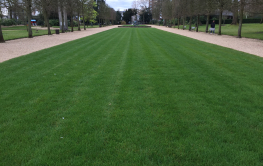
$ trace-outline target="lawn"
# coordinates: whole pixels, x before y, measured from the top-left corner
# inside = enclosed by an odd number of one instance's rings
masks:
[[[86,24],[86,28],[99,28],[99,25],[95,25],[91,26],[92,25],[87,26]],[[78,27],[73,27],[73,30],[76,31],[78,30]],[[53,26],[53,28],[60,28],[60,26]],[[81,29],[84,29],[84,26],[80,26]],[[71,30],[71,28],[69,25],[68,29]]]
[[[26,38],[28,37],[28,33],[27,30],[3,30],[3,32],[2,30],[5,41],[10,40],[22,38]],[[47,30],[41,30],[35,31],[37,30],[32,30],[32,32],[33,36],[37,36],[48,35],[48,34]],[[51,33],[54,34],[55,34],[55,30],[51,30]]]
[[[152,165],[225,165],[263,165],[263,113],[263,58],[225,48],[155,29],[115,29],[111,30],[63,44],[4,62],[0,64],[0,114],[0,165]]]
[[[242,37],[258,39],[263,40],[263,24],[243,24],[242,27]],[[238,25],[234,25],[226,24],[222,26],[222,31],[221,29],[222,35],[238,36]],[[199,26],[199,31],[201,32],[205,32],[206,26],[207,25],[201,25],[203,26]],[[215,33],[219,34],[218,33],[218,29],[219,25],[217,23]],[[189,25],[186,25],[186,28],[189,29]],[[181,24],[180,29],[184,28],[183,27]],[[209,27],[210,29],[210,24]],[[177,29],[177,26],[176,27]]]
[[[25,26],[15,26],[11,27],[3,27],[2,30],[5,41],[10,40],[22,38],[27,38],[28,36],[27,27]],[[48,31],[46,30],[39,30],[41,29],[35,30],[37,29],[32,29],[33,36],[38,36],[47,35],[48,33]],[[88,28],[96,28],[99,26],[95,25],[93,27],[89,26]],[[74,31],[77,31],[78,29],[78,27],[74,27]],[[51,33],[54,34],[55,34],[55,30],[51,30]],[[59,28],[59,26],[55,26],[52,28]],[[80,27],[83,28],[84,28],[84,26]]]

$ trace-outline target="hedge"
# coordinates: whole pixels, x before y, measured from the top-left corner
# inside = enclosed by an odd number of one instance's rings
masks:
[[[243,23],[260,23],[261,21],[261,19],[243,19]],[[225,19],[225,24],[231,24],[232,23],[232,19],[227,19],[226,21]],[[215,23],[215,24],[219,24],[219,20],[215,20],[214,19]],[[210,24],[214,21],[212,20],[210,20],[209,19],[209,24]],[[202,24],[206,24],[206,21],[201,21]],[[222,25],[224,22],[224,20],[222,20]]]

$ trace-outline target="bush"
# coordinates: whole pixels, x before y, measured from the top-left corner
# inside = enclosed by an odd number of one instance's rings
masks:
[[[38,20],[36,21],[38,22],[36,22],[38,26],[44,26],[44,20],[40,19]]]
[[[55,19],[53,19],[49,20],[50,27],[51,26],[59,26],[59,20]]]
[[[1,21],[1,25],[5,26],[9,26],[16,25],[16,20],[14,19],[4,19]]]
[[[125,21],[121,21],[121,25],[126,25],[126,22]]]
[[[243,23],[260,23],[261,21],[261,19],[243,19]]]
[[[78,27],[78,22],[77,21],[73,21],[74,25],[73,23],[74,27]]]

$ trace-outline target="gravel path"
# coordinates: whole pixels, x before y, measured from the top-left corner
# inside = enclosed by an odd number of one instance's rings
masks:
[[[72,33],[66,33],[58,35],[42,36],[32,38],[32,39],[25,38],[21,39],[6,41],[6,43],[0,43],[0,63],[10,59],[24,55],[44,49],[65,43],[74,40],[88,36],[105,31],[111,29],[118,27],[116,26],[108,26],[110,27],[96,28],[90,28],[85,31],[76,31]],[[210,43],[237,50],[262,57],[263,57],[263,41],[255,39],[242,38],[240,39],[235,37],[224,35],[221,36],[217,35],[212,35],[201,32],[195,33],[197,32],[190,32],[187,30],[180,30],[172,28],[169,28],[161,26],[157,26],[153,25],[152,27],[169,32],[192,38],[209,43]]]
[[[88,27],[86,31],[74,31],[72,34],[71,32],[65,33],[61,33],[58,35],[54,34],[49,36],[47,35],[35,37],[31,39],[27,38],[13,40],[7,41],[4,43],[0,43],[0,63],[16,57],[22,56],[34,52],[51,47],[65,43],[74,40],[88,36],[108,30],[114,28],[118,27],[116,26],[107,26],[109,27],[95,28],[89,28]]]
[[[151,27],[156,28],[165,31],[177,34],[191,38],[221,46],[229,48],[258,56],[263,57],[263,40],[244,38],[239,38],[232,36],[211,34],[202,32],[191,32],[187,30],[179,30],[174,28],[170,28],[162,26],[156,26],[154,25]]]

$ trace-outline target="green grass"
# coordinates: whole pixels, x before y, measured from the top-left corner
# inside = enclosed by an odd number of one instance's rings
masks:
[[[2,27],[2,30],[27,30],[27,26],[13,26],[11,27]]]
[[[141,165],[190,165],[238,165],[263,165],[263,113],[263,58],[236,51],[155,29],[117,29],[117,28],[94,35],[0,63],[0,141],[0,165]]]
[[[257,39],[263,40],[263,24],[243,24],[242,27],[242,37]],[[223,26],[222,27],[222,31],[221,29],[222,35],[238,36],[238,25],[234,25],[226,24]],[[207,25],[203,25],[199,27],[199,31],[201,32],[205,32],[206,26]],[[215,33],[219,34],[218,33],[218,25],[216,25],[216,28]],[[189,29],[189,25],[186,25],[186,28]],[[184,28],[183,27],[181,24],[180,29]],[[210,29],[210,24],[209,27]],[[177,26],[176,27],[177,29]]]
[[[94,25],[92,26],[88,25],[90,26],[86,26],[86,28],[99,28],[99,25]],[[74,31],[77,31],[78,29],[78,27],[73,27]],[[60,26],[53,26],[53,28],[60,28]],[[81,29],[84,29],[84,26],[80,26]],[[71,30],[71,27],[68,27],[69,30]]]
[[[26,38],[28,37],[28,33],[27,30],[4,30],[2,31],[3,33],[4,38],[7,42],[7,40],[10,40],[22,38]],[[32,29],[32,32],[33,36],[37,36],[48,35],[48,31],[46,30],[40,30],[36,31],[35,29]],[[55,30],[51,30],[51,33],[54,34],[55,34]]]
[[[6,41],[16,39],[23,38],[27,38],[28,36],[27,27],[25,26],[15,26],[11,27],[6,27],[2,28],[2,30],[4,38]],[[40,30],[36,31],[36,29],[32,29],[33,36],[38,36],[47,35],[48,33],[48,31],[46,30]],[[99,25],[94,25],[93,27],[90,26],[86,28],[97,28],[98,26]],[[74,27],[74,31],[77,31],[78,29],[78,27]],[[55,30],[51,30],[51,33],[54,34],[55,34]],[[59,26],[54,26],[54,28],[59,28]],[[81,26],[81,28],[84,28],[84,26]]]
[[[131,24],[127,24],[127,25],[120,25],[120,26],[135,26]],[[148,25],[138,25],[138,26],[148,26]],[[150,25],[149,26],[150,26]]]

